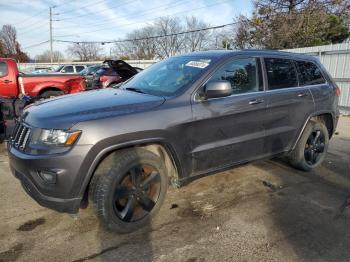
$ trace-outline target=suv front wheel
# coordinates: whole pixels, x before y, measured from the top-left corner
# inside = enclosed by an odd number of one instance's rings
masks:
[[[329,138],[329,134],[327,129],[325,125],[322,121],[310,120],[296,146],[289,156],[288,159],[291,165],[301,170],[308,171],[320,165],[324,159],[328,148]]]
[[[89,190],[89,196],[93,203],[94,209],[97,215],[104,225],[113,230],[124,233],[136,230],[150,223],[151,218],[156,214],[165,198],[168,185],[167,173],[162,160],[158,155],[144,149],[138,148],[133,148],[114,153],[112,166],[106,172],[99,174],[95,174],[91,182]]]

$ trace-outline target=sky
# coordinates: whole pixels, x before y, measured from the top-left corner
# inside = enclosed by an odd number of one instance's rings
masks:
[[[183,0],[154,0],[150,1],[142,0],[35,0],[28,1],[12,0],[0,0],[0,25],[11,24],[16,27],[18,40],[23,50],[33,57],[49,49],[49,43],[41,43],[49,40],[49,8],[52,7],[53,19],[53,39],[60,40],[85,41],[107,41],[119,39],[124,39],[127,33],[151,23],[161,16],[178,17],[183,18],[193,15],[214,26],[233,22],[233,18],[241,14],[250,15],[253,7],[250,0],[199,0],[195,1]],[[67,44],[54,42],[53,48],[62,52],[66,55]],[[102,46],[107,53],[112,44]]]

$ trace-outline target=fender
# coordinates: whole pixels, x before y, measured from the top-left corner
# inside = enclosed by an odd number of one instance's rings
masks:
[[[45,89],[50,88],[55,88],[66,93],[65,83],[58,82],[54,81],[50,81],[48,82],[40,83],[35,86],[30,92],[31,97],[32,96],[36,96]]]
[[[301,138],[302,135],[305,129],[307,124],[311,118],[319,115],[326,114],[331,114],[332,116],[333,123],[333,127],[334,127],[336,126],[335,124],[336,118],[334,112],[327,110],[319,110],[321,111],[314,112],[308,116],[308,117],[303,125],[295,142],[290,150],[290,151],[294,150],[297,144]],[[334,129],[336,128],[333,128],[333,133],[334,131]]]
[[[130,141],[125,142],[111,145],[102,149],[94,158],[85,176],[79,192],[78,197],[83,197],[87,187],[92,177],[94,172],[102,159],[110,153],[116,150],[136,146],[150,144],[159,144],[164,146],[169,156],[173,161],[176,168],[179,174],[180,178],[182,173],[181,171],[181,167],[178,156],[173,146],[166,141],[164,137],[156,137],[154,138],[149,138]]]

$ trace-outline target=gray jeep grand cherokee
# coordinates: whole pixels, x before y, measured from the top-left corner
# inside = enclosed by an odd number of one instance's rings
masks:
[[[252,50],[248,51],[217,51],[199,52],[173,57],[158,63],[136,75],[117,89],[110,88],[60,97],[34,104],[25,110],[8,144],[10,164],[13,173],[21,182],[27,193],[43,206],[62,212],[77,213],[80,207],[92,202],[97,215],[108,228],[121,232],[132,231],[146,224],[159,209],[165,197],[169,182],[174,186],[179,186],[189,179],[221,170],[244,162],[281,155],[285,156],[294,167],[307,171],[319,165],[325,156],[329,141],[337,126],[339,90],[318,60],[309,56],[282,52]],[[108,157],[112,160],[104,172],[94,172]]]

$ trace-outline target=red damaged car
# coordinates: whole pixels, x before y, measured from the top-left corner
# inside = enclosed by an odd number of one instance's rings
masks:
[[[107,60],[103,62],[104,66],[97,71],[92,77],[92,79],[87,79],[88,82],[87,85],[92,87],[92,89],[104,88],[112,86],[118,84],[127,80],[142,70],[141,68],[133,67],[124,61],[122,60]]]
[[[0,58],[0,98],[16,98],[20,95],[24,95],[32,97],[43,98],[80,92],[85,90],[85,81],[83,77],[79,75],[49,74],[37,74],[29,75],[21,73],[19,71],[15,60],[6,58]]]
[[[86,90],[85,78],[79,75],[49,74],[37,74],[29,75],[19,72],[17,65],[15,60],[7,58],[0,58],[0,141],[11,132],[10,126],[13,126],[14,119],[16,119],[20,114],[24,106],[38,99],[47,98],[67,94],[77,93]]]

